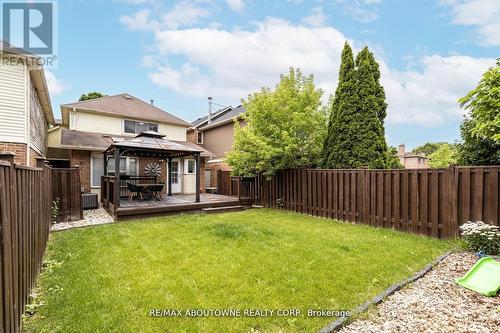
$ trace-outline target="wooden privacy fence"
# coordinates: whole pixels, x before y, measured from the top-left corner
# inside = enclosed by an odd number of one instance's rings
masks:
[[[17,166],[5,161],[0,161],[0,242],[0,282],[1,286],[0,297],[0,332],[19,332],[22,315],[31,289],[34,285],[41,266],[51,223],[51,196],[46,194],[51,186],[51,171],[49,167],[35,168]]]
[[[266,180],[261,176],[255,178],[255,192],[253,201],[267,207],[280,208],[311,215],[384,227],[441,238],[458,236],[460,225],[468,220],[483,221],[490,224],[499,225],[499,166],[490,167],[455,167],[440,169],[355,170],[305,169],[284,170],[279,172],[270,180]]]
[[[256,183],[254,177],[245,177],[231,176],[230,171],[226,171],[218,170],[217,181],[217,193],[223,195],[234,196],[238,196],[239,201],[242,203],[251,203],[254,199],[256,195]]]
[[[73,168],[52,168],[52,185],[51,183],[52,191],[52,201],[59,199],[59,214],[57,222],[62,222],[75,221],[83,219],[83,212],[81,198],[80,170],[77,166]]]

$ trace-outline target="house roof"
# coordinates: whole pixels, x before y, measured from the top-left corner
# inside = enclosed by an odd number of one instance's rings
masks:
[[[115,116],[152,121],[186,127],[190,127],[189,123],[146,102],[127,93],[116,95],[103,97],[90,100],[66,104],[61,105],[61,110],[63,114],[63,121],[67,119],[65,115],[68,111],[74,108],[86,111],[101,113]]]
[[[233,121],[234,118],[242,117],[242,114],[246,112],[245,108],[241,105],[234,108],[232,107],[228,107],[217,112],[212,115],[211,123],[208,125],[208,116],[203,117],[198,119],[191,123],[193,128],[198,128],[199,130],[203,130],[216,127]]]
[[[202,157],[214,157],[213,153],[207,150],[202,147],[190,142],[177,141],[164,139],[161,134],[156,133],[157,136],[150,136],[136,137],[132,138],[125,136],[103,134],[71,130],[65,128],[61,128],[61,148],[70,149],[100,151],[106,151],[111,145],[130,148],[141,147],[148,149],[160,149],[164,150],[169,147],[173,150],[177,151],[192,152],[200,152]],[[154,141],[160,140],[159,143]]]
[[[54,119],[49,92],[44,70],[42,66],[39,66],[37,61],[31,60],[33,61],[26,61],[27,66],[29,66],[29,70],[31,81],[40,101],[41,106],[47,122],[51,124],[54,124]],[[30,53],[24,52],[22,50],[14,48],[8,43],[0,39],[0,52],[12,55],[19,58],[30,59],[39,59],[40,57],[36,55]],[[35,66],[31,64],[37,64]]]

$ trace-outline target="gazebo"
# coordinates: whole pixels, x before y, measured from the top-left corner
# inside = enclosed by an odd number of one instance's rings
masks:
[[[153,131],[145,131],[133,138],[128,139],[120,138],[115,138],[113,143],[103,152],[104,170],[104,174],[101,184],[101,200],[104,207],[111,213],[115,214],[120,205],[120,157],[152,157],[166,160],[168,168],[167,186],[168,192],[168,196],[172,196],[172,180],[170,176],[172,171],[171,167],[173,158],[188,156],[192,156],[196,159],[195,174],[196,179],[195,192],[195,203],[200,203],[200,165],[201,161],[200,156],[203,151],[201,148],[195,148],[165,139],[165,136]],[[108,163],[110,159],[114,159],[114,176],[108,176]]]

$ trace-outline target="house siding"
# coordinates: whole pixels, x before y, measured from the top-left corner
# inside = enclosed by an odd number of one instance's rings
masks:
[[[23,64],[12,65],[3,62],[3,58],[0,58],[0,141],[5,142],[11,142],[26,143],[26,126],[27,128],[26,105],[27,99],[26,92],[27,70]]]
[[[38,156],[46,156],[47,149],[48,126],[42,109],[39,98],[30,80],[29,85],[29,95],[30,101],[29,105],[30,109],[30,115],[29,119],[30,124],[29,129],[29,139],[30,147],[34,149],[37,152]]]
[[[203,146],[208,150],[215,154],[216,159],[224,158],[226,153],[232,150],[232,146],[234,141],[234,124],[231,122],[226,124],[210,129],[203,131]],[[245,126],[246,122],[240,120],[240,126]]]
[[[70,113],[69,117],[70,119],[70,129],[75,130],[96,133],[120,135],[128,135],[123,132],[123,119],[130,119],[128,118],[123,118],[77,110],[75,114]],[[168,140],[186,141],[186,128],[181,126],[177,126],[159,123],[158,133],[165,135]],[[153,122],[150,120],[143,120],[146,122]],[[136,134],[130,134],[130,136],[134,136]]]

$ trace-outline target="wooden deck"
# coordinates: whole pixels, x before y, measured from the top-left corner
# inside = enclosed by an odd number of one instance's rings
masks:
[[[169,196],[165,195],[161,201],[149,200],[139,201],[141,200],[133,200],[130,202],[125,198],[120,199],[120,206],[116,210],[116,219],[120,220],[159,216],[163,215],[176,214],[183,212],[193,212],[200,211],[205,208],[209,208],[230,206],[241,205],[239,204],[247,205],[251,203],[244,200],[239,200],[238,197],[205,193],[200,194],[200,202],[196,203],[194,194],[190,195],[181,194]]]

